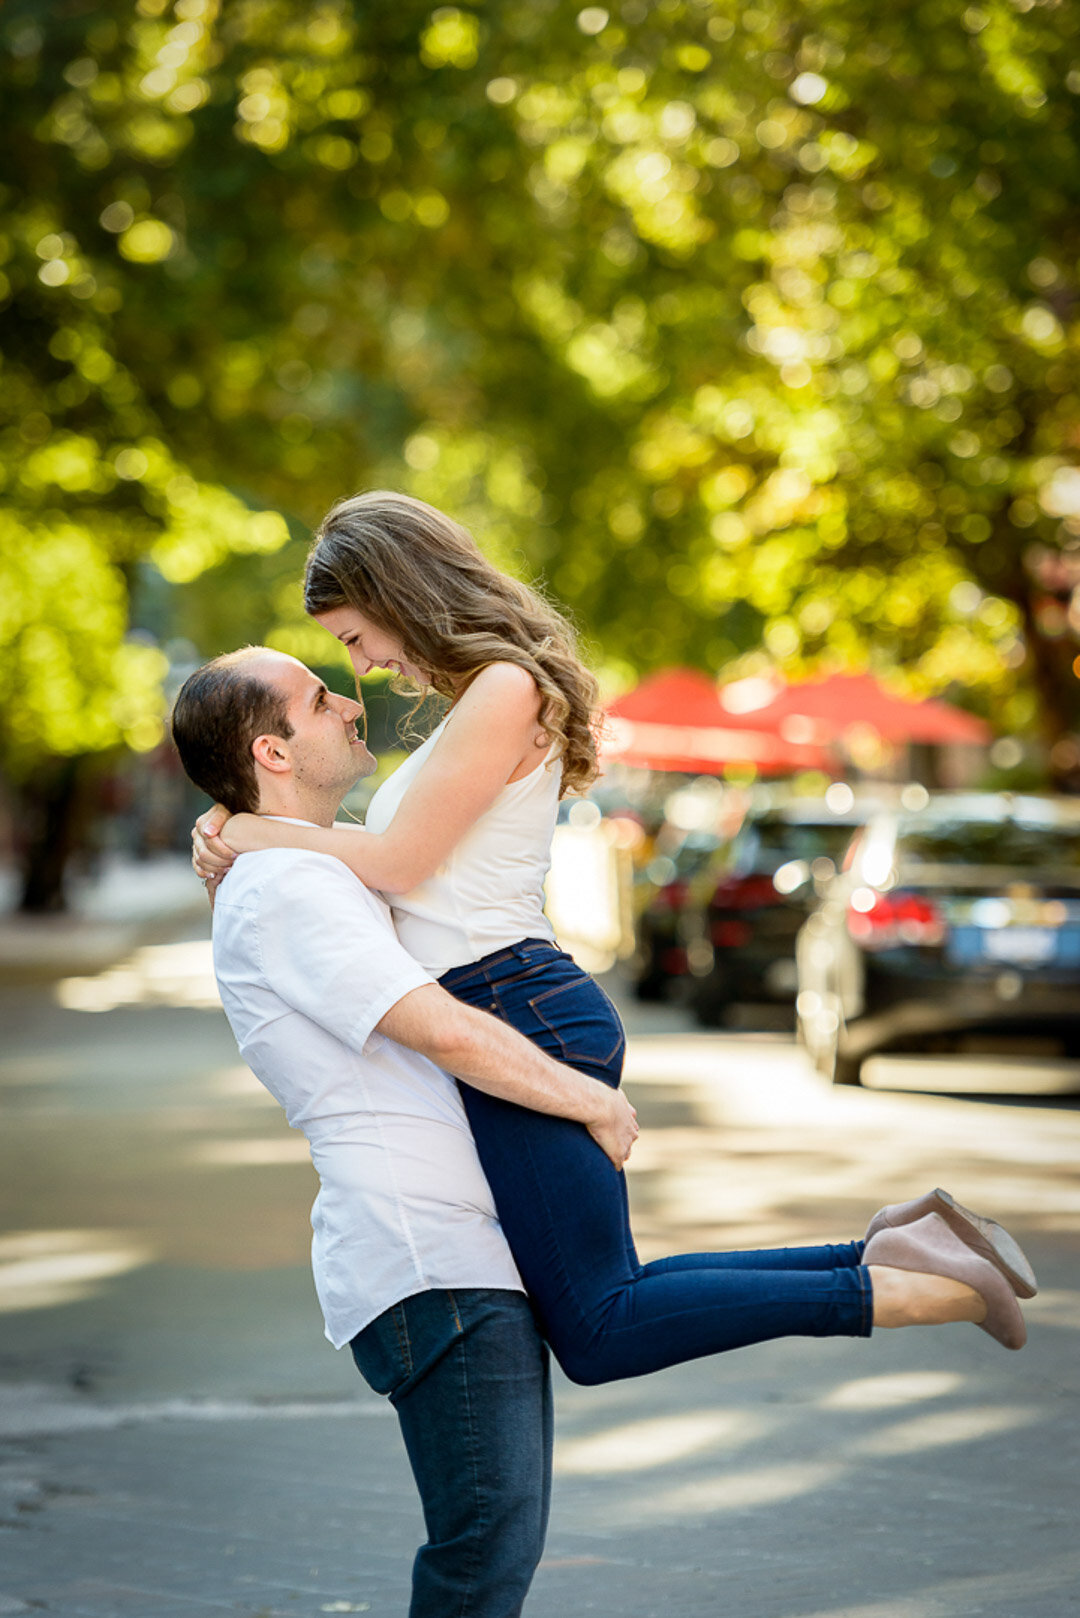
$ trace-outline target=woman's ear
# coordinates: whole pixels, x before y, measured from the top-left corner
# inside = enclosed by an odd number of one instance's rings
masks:
[[[291,761],[286,742],[281,738],[267,733],[256,737],[251,744],[253,757],[257,765],[273,773],[285,773],[291,768]]]

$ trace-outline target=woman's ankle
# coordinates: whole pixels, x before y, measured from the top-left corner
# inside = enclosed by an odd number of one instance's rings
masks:
[[[876,1328],[891,1329],[909,1326],[967,1322],[977,1324],[985,1318],[987,1307],[985,1300],[974,1288],[949,1277],[882,1266],[870,1266],[874,1300],[873,1321]]]

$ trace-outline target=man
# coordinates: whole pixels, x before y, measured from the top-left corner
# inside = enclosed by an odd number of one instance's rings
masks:
[[[620,1168],[637,1133],[632,1110],[618,1092],[552,1060],[496,1018],[462,1005],[441,989],[396,942],[385,906],[338,860],[301,850],[275,849],[239,857],[216,892],[213,957],[223,1004],[244,1058],[308,1138],[321,1185],[313,1210],[313,1270],[330,1342],[350,1348],[365,1380],[394,1403],[423,1505],[428,1538],[414,1562],[411,1618],[511,1618],[519,1612],[543,1547],[550,1490],[551,1430],[549,1367],[472,1142],[452,1073],[491,1094],[582,1122]],[[264,648],[248,648],[215,660],[188,678],[175,703],[172,734],[193,782],[225,807],[329,826],[346,791],[376,765],[355,727],[362,705],[335,693],[297,660]]]

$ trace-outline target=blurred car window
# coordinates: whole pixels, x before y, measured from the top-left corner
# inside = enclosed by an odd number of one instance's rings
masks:
[[[904,863],[915,865],[971,864],[1002,867],[1080,869],[1080,826],[1070,827],[1012,819],[996,822],[957,818],[932,823],[912,822],[900,828],[899,852]]]
[[[734,867],[739,873],[753,871],[772,875],[783,865],[793,861],[803,861],[810,867],[820,860],[827,860],[835,870],[852,836],[854,828],[850,822],[813,822],[795,823],[778,817],[774,819],[760,819],[748,827],[736,850]],[[820,868],[814,875],[826,874]]]

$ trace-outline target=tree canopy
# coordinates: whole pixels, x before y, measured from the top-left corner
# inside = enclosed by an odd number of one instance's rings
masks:
[[[208,655],[247,635],[324,658],[297,597],[304,532],[334,498],[368,484],[407,487],[470,523],[495,559],[547,584],[576,614],[602,663],[618,678],[672,661],[743,672],[762,654],[788,668],[868,660],[927,692],[959,685],[1006,727],[1044,723],[1061,774],[1080,764],[1076,586],[1080,583],[1076,273],[1080,256],[1080,14],[1074,0],[926,0],[883,9],[864,0],[613,0],[605,7],[541,0],[497,0],[485,6],[362,6],[349,0],[69,0],[50,9],[10,0],[0,20],[7,159],[0,246],[5,330],[0,445],[6,509],[0,565],[0,763],[18,779],[40,758],[157,742],[168,637],[186,633]]]

